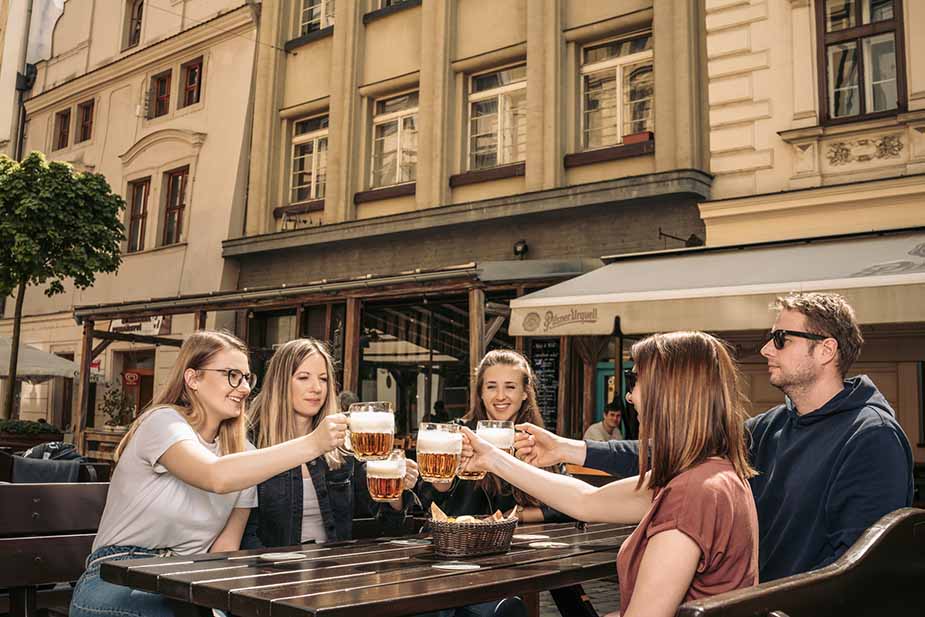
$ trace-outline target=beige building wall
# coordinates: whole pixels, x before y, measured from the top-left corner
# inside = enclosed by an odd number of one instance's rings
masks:
[[[118,274],[98,276],[94,287],[81,291],[66,285],[66,292],[48,299],[37,286],[27,290],[22,342],[53,352],[72,353],[79,361],[81,330],[72,317],[73,307],[233,289],[237,283],[237,268],[221,258],[221,241],[243,230],[246,166],[248,150],[251,92],[257,26],[251,4],[242,0],[149,0],[145,4],[140,43],[124,50],[125,13],[104,11],[92,0],[69,0],[55,29],[52,58],[38,65],[38,78],[27,104],[28,123],[26,151],[40,150],[50,159],[68,161],[78,169],[104,174],[114,191],[130,199],[130,182],[150,177],[143,250],[125,254]],[[190,168],[180,241],[164,246],[164,221],[168,189],[165,173],[186,166]],[[21,413],[22,418],[49,417],[57,388],[64,388],[62,379],[34,386],[23,385]],[[202,57],[201,100],[184,107],[178,105],[183,64]],[[146,112],[153,75],[172,70],[169,111],[156,119]],[[115,342],[99,357],[102,376],[109,383],[119,383],[121,369],[117,354],[145,350],[145,346]],[[89,140],[74,144],[78,105],[93,100],[93,129]],[[66,148],[55,148],[55,115],[68,108],[71,112],[70,140]],[[174,316],[168,335],[178,337],[194,330],[193,316]],[[155,383],[162,381],[175,349],[157,348]],[[0,335],[10,336],[13,305],[7,301],[6,318],[0,321]],[[234,327],[228,316],[209,314],[208,327]],[[104,321],[94,327],[105,330],[111,325]],[[98,404],[105,388],[97,389]],[[97,426],[105,419],[97,413]]]
[[[629,0],[616,3],[578,0],[464,0],[453,2],[425,0],[370,19],[379,7],[378,0],[336,1],[333,28],[300,38],[298,4],[267,0],[262,5],[256,86],[254,136],[245,237],[383,216],[675,169],[706,169],[708,165],[702,36],[703,16],[697,5],[686,0]],[[565,168],[564,156],[580,151],[581,46],[651,30],[655,41],[655,151]],[[471,75],[526,62],[527,134],[524,170],[518,174],[463,183],[449,181],[467,171],[468,84]],[[376,100],[412,90],[418,91],[417,175],[413,192],[358,195],[369,192],[373,117]],[[280,213],[292,204],[289,193],[293,125],[297,119],[328,114],[327,186],[323,206],[285,219]],[[279,53],[270,46],[284,47],[289,53]]]
[[[905,71],[909,110],[886,118],[820,126],[816,14],[816,0],[706,0],[711,172],[715,175],[712,201],[701,206],[709,244],[719,245],[925,225],[925,106],[925,4],[916,0],[901,0],[904,21]]]
[[[13,155],[15,147],[14,138],[15,111],[18,103],[18,94],[16,90],[16,75],[21,67],[23,54],[22,41],[27,29],[25,3],[8,0],[0,0],[0,154]]]

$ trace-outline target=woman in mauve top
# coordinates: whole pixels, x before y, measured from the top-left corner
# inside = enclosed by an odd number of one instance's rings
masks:
[[[756,473],[748,466],[744,424],[747,404],[742,378],[726,346],[714,337],[699,331],[652,335],[636,343],[632,350],[637,378],[626,395],[640,413],[640,442],[651,446],[640,449],[639,476],[616,481],[598,488],[571,477],[548,473],[506,454],[464,429],[468,442],[463,453],[466,468],[487,470],[571,517],[589,522],[638,523],[637,528],[623,544],[617,558],[622,617],[673,617],[680,603],[758,584],[758,525],[755,505],[747,480]]]

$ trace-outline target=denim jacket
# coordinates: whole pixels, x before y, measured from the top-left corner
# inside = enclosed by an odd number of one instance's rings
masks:
[[[377,503],[370,498],[367,487],[365,465],[348,456],[340,469],[330,469],[322,456],[306,464],[317,496],[323,524],[328,542],[348,540],[352,538],[352,521],[354,517],[374,516],[379,520],[383,535],[400,535],[407,511],[413,499],[407,490],[403,496],[403,509],[397,512],[388,504]],[[241,549],[297,545],[301,543],[303,494],[301,467],[296,467],[269,479],[258,485],[258,506],[251,511],[241,543]]]

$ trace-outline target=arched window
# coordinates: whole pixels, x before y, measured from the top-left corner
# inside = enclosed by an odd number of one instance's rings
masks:
[[[127,31],[127,39],[126,48],[134,47],[140,42],[144,5],[144,0],[131,0],[128,16]]]

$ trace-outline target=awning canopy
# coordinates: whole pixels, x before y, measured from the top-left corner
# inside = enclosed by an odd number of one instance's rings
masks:
[[[846,296],[863,324],[925,321],[925,229],[898,232],[735,247],[689,249],[606,258],[607,266],[512,301],[510,335],[544,336],[612,334],[617,316],[624,334],[637,334],[684,329],[716,331],[767,329],[772,321],[767,308],[776,296],[793,291],[834,291]]]
[[[74,362],[53,354],[45,352],[27,345],[20,345],[18,354],[17,379],[37,383],[56,377],[74,378],[79,369],[78,365]],[[0,378],[9,378],[11,349],[11,339],[0,337]]]

